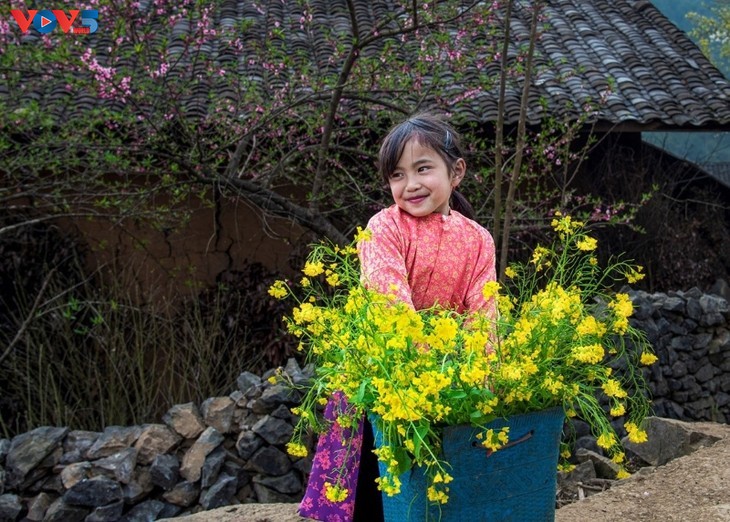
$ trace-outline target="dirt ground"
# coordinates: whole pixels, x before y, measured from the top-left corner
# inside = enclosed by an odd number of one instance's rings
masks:
[[[620,482],[609,489],[558,509],[555,518],[556,522],[579,522],[626,521],[639,522],[652,521],[703,522],[730,521],[730,431],[726,430],[729,434],[711,446],[701,448],[690,455],[676,459],[663,466],[643,469],[630,478]],[[221,508],[171,520],[178,522],[301,522],[307,520],[296,515],[296,504],[249,504]]]

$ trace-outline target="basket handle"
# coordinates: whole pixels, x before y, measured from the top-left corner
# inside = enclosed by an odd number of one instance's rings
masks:
[[[526,441],[530,439],[534,434],[534,430],[530,430],[530,431],[518,438],[509,440],[508,442],[497,450],[493,450],[489,449],[486,450],[486,458],[497,452],[509,448]],[[482,444],[476,441],[472,441],[472,447],[482,446],[480,445]]]

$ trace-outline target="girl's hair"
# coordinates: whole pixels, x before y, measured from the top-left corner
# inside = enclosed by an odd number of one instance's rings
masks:
[[[453,172],[454,165],[457,160],[464,157],[460,141],[460,136],[449,123],[430,113],[419,113],[398,124],[391,129],[384,139],[379,152],[378,169],[383,180],[387,184],[399,161],[407,142],[412,138],[416,138],[421,145],[432,149],[437,152],[447,165],[449,172]],[[453,189],[450,200],[450,207],[469,218],[474,220],[474,212],[473,208],[462,194]]]

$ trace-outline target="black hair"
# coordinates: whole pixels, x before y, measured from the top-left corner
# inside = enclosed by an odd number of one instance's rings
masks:
[[[449,172],[453,172],[454,165],[457,160],[464,158],[460,136],[450,124],[432,113],[419,113],[396,125],[392,128],[383,140],[379,153],[378,169],[383,180],[387,184],[401,157],[406,143],[412,138],[416,138],[421,145],[432,149],[437,152],[447,165]],[[453,189],[450,200],[450,207],[469,218],[474,220],[474,212],[473,208],[462,194]]]

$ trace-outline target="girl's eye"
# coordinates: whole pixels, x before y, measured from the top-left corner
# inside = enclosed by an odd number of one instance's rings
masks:
[[[393,180],[402,178],[403,174],[400,172],[394,172],[389,175],[389,179]]]

